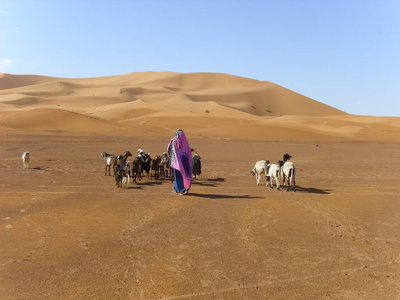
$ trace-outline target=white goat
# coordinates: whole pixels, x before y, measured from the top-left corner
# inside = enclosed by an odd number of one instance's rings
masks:
[[[280,173],[281,169],[279,164],[268,164],[267,167],[268,173],[266,176],[266,186],[268,186],[268,182],[269,183],[271,190],[273,187],[273,183],[275,180],[275,184],[278,190],[280,189]]]
[[[266,177],[267,173],[267,166],[269,163],[269,161],[265,160],[259,160],[261,161],[257,161],[255,165],[250,174],[254,176],[255,175],[256,177],[256,181],[258,186],[260,183],[261,173],[264,172]]]
[[[266,182],[266,186],[268,186],[268,182],[271,189],[274,188],[274,180],[275,182],[276,187],[279,191],[280,185],[279,179],[280,180],[281,167],[278,162],[278,164],[268,164],[267,167],[267,175],[265,175]]]
[[[294,193],[296,191],[295,182],[295,175],[296,171],[295,170],[295,166],[293,162],[287,161],[289,158],[293,157],[286,153],[283,157],[284,161],[279,161],[279,163],[281,167],[281,175],[283,179],[283,183],[282,184],[284,188],[285,186],[285,182],[287,179],[288,189],[287,187],[288,192],[290,190],[290,186],[292,185]]]
[[[103,157],[104,161],[106,164],[105,171],[105,175],[107,175],[107,168],[108,170],[108,174],[110,177],[110,172],[112,168],[114,172],[114,167],[116,163],[116,157],[115,155],[104,152],[102,152],[101,155]]]
[[[22,156],[23,166],[24,169],[28,169],[29,168],[30,156],[29,152],[27,151],[25,152],[24,152]]]

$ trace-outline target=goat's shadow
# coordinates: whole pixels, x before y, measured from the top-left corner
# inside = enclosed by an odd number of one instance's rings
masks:
[[[214,194],[195,193],[191,193],[191,191],[188,195],[195,197],[201,198],[212,199],[262,199],[263,197],[252,196],[248,195],[242,195],[238,196],[232,195]]]
[[[296,186],[296,192],[304,193],[319,194],[331,194],[330,192],[333,190],[327,189],[319,189],[311,187],[306,187]],[[288,190],[291,191],[293,190]]]
[[[130,190],[130,189],[139,190],[144,188],[141,186],[128,186],[130,187],[126,187]]]
[[[47,170],[47,168],[37,167],[31,168],[33,170],[41,170],[44,171],[42,170]]]
[[[135,183],[139,186],[152,186],[161,185],[164,183],[160,181],[147,181],[145,182],[141,182]]]
[[[207,187],[217,187],[219,182],[224,182],[227,180],[224,178],[209,178],[211,179],[207,179],[201,180],[203,179],[198,180],[194,180],[193,179],[192,184],[199,185]]]
[[[192,181],[192,184],[195,185],[199,185],[207,187],[215,187],[218,185],[212,182],[211,183],[198,181]]]
[[[220,178],[215,178],[207,179],[207,181],[214,182],[224,182],[227,180],[224,178],[218,177]]]

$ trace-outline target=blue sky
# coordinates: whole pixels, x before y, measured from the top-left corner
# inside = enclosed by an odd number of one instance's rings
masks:
[[[0,72],[15,74],[33,74],[60,77],[78,78],[117,75],[140,71],[209,72],[224,73],[261,80],[268,80],[316,100],[353,114],[380,116],[400,116],[400,0],[394,0],[262,0],[157,0],[0,0]]]

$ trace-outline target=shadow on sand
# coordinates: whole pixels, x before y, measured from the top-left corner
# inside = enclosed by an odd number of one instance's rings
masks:
[[[135,183],[139,186],[152,186],[161,185],[164,183],[160,181],[148,181],[146,182],[141,182]]]
[[[212,179],[207,179],[207,181],[214,182],[224,182],[227,180],[224,178],[214,178]]]
[[[197,181],[192,181],[193,186],[194,185],[198,185],[206,187],[216,187],[217,185],[216,183],[210,182],[212,183]]]
[[[130,189],[139,190],[144,188],[141,186],[130,186],[126,188],[130,190]]]
[[[219,182],[224,182],[226,181],[225,178],[213,178],[215,179],[210,179],[198,180],[194,180],[193,179],[192,184],[199,185],[207,187],[217,187]]]
[[[35,167],[30,169],[34,170],[48,170],[46,168],[38,167]]]
[[[296,186],[296,192],[304,193],[319,194],[331,194],[329,193],[333,190],[327,189],[320,189],[309,187],[305,188],[307,187]],[[290,191],[292,191],[291,189]]]
[[[261,199],[264,197],[259,197],[247,195],[229,195],[213,194],[195,193],[191,193],[191,191],[188,195],[190,196],[202,198],[211,199]]]

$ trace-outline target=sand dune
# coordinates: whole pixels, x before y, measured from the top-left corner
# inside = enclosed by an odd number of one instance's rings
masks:
[[[54,81],[58,80],[57,78],[44,76],[34,75],[17,75],[2,73],[0,73],[0,90],[7,89],[9,89],[21,87],[33,85],[42,83]]]
[[[106,121],[84,115],[74,112],[58,109],[50,109],[38,109],[23,111],[0,113],[0,116],[3,121],[2,126],[14,129],[19,129],[23,131],[54,131],[77,132],[85,133],[98,132],[109,132],[115,127],[111,124],[106,122]]]
[[[93,108],[90,108],[86,111],[87,115],[96,117],[100,119],[109,120],[121,121],[122,120],[128,120],[156,113],[156,112],[161,111],[159,107],[146,103],[139,99],[135,101],[112,104],[105,105]]]
[[[131,130],[140,134],[153,135],[166,134],[178,127],[184,128],[196,136],[217,138],[269,140],[318,140],[391,141],[400,141],[399,132],[399,118],[379,118],[349,115],[344,112],[304,96],[268,81],[261,81],[224,74],[212,73],[196,73],[184,74],[169,72],[140,72],[115,76],[92,78],[56,78],[32,75],[20,75],[0,74],[0,113],[2,117],[2,129],[35,130],[59,130],[77,132],[97,132],[114,131],[118,134],[128,134]]]
[[[72,79],[27,75],[0,74],[0,299],[364,299],[399,299],[399,190],[400,118],[350,115],[272,83],[222,74],[201,73],[143,72],[108,77]],[[184,197],[172,192],[172,175],[159,180],[147,178],[116,189],[114,176],[105,176],[105,165],[100,153],[106,151],[117,155],[142,148],[154,157],[165,151],[177,128],[182,128],[203,161],[202,174]],[[284,153],[290,153],[296,165],[296,192],[279,191],[265,187],[265,175],[259,187],[249,173],[257,160],[266,159],[276,163]],[[22,169],[21,155],[25,150],[31,153],[30,169]]]
[[[265,82],[223,74],[205,73],[181,74],[166,72],[159,73],[136,73],[118,76],[88,79],[62,79],[22,75],[12,75],[4,74],[0,79],[0,84],[3,88],[0,93],[2,96],[13,95],[29,96],[45,98],[68,98],[72,100],[90,96],[96,98],[108,99],[109,104],[141,99],[149,103],[156,104],[164,107],[168,107],[173,104],[179,107],[182,101],[197,102],[206,102],[213,101],[220,104],[255,115],[336,115],[345,113],[269,82]],[[11,78],[15,81],[21,81],[13,84],[10,83]],[[85,103],[74,103],[78,107]]]

